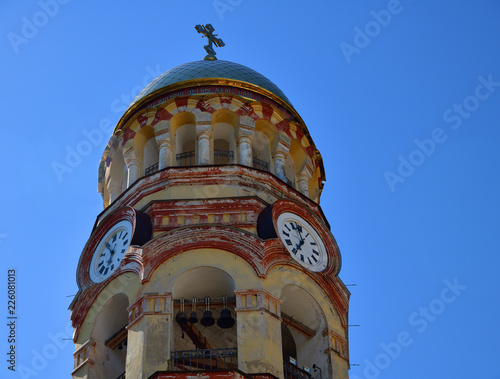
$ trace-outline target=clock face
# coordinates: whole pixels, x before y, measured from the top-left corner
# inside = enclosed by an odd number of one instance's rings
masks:
[[[326,267],[328,262],[328,258],[325,246],[322,240],[316,231],[309,223],[299,216],[290,212],[284,212],[277,218],[277,224],[279,236],[282,242],[287,249],[294,260],[304,267],[312,271],[318,272],[323,271]]]
[[[129,246],[132,236],[132,225],[128,220],[123,220],[113,225],[100,241],[93,255],[89,272],[91,280],[96,283],[99,283],[110,277],[113,272],[118,268]]]

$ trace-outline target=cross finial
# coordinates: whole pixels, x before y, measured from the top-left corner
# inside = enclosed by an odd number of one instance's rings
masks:
[[[217,60],[216,56],[215,58],[216,53],[212,46],[212,41],[217,47],[221,47],[225,46],[224,42],[220,38],[216,38],[217,34],[213,34],[214,28],[211,24],[206,24],[205,26],[201,25],[196,25],[195,28],[198,32],[204,35],[203,37],[208,37],[208,45],[203,46],[208,54],[202,60]]]

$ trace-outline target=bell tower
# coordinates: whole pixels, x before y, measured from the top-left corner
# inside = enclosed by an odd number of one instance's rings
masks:
[[[225,46],[210,24],[195,28],[209,38],[205,60],[182,64],[157,77],[136,97],[118,122],[104,152],[99,166],[98,189],[102,196],[104,209],[98,216],[77,268],[78,293],[71,306],[75,348],[73,378],[185,378],[189,375],[201,375],[205,378],[231,377],[280,378],[348,378],[349,362],[347,333],[349,292],[338,276],[341,263],[340,253],[319,203],[325,175],[322,159],[303,121],[283,92],[266,77],[243,65],[216,59],[212,43],[218,47]]]

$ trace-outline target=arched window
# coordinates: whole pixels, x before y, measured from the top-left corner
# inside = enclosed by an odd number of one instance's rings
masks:
[[[170,122],[170,133],[174,136],[175,144],[175,154],[177,166],[192,166],[196,164],[196,159],[195,155],[196,149],[196,123],[195,116],[189,112],[181,112],[173,116]]]
[[[238,129],[238,117],[235,113],[228,110],[223,109],[215,112],[212,116],[213,140],[213,164],[231,164],[235,163],[235,135]]]
[[[153,138],[149,139],[144,146],[143,163],[144,175],[148,175],[153,173],[157,171],[158,169],[159,154],[156,140],[153,136]]]
[[[109,203],[113,202],[121,193],[127,189],[127,181],[128,175],[127,168],[124,161],[123,156],[122,150],[123,149],[119,148],[114,151],[109,169],[109,176],[107,179],[107,187],[109,195]]]
[[[265,171],[270,171],[270,142],[266,134],[262,132],[256,130],[253,137],[252,142],[253,167]]]
[[[127,331],[125,327],[128,323],[128,315],[127,308],[129,304],[128,297],[124,294],[117,294],[110,299],[102,308],[96,318],[91,331],[91,340],[95,341],[94,353],[94,357],[98,357],[94,365],[91,365],[89,369],[89,377],[102,378],[117,378],[125,372],[126,357],[127,351]]]
[[[195,125],[191,124],[187,124],[182,126],[177,130],[176,137],[176,159],[178,166],[190,166],[195,165],[195,144],[196,130]]]

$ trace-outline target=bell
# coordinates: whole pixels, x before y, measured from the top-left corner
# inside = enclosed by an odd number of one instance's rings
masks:
[[[225,329],[233,327],[235,325],[235,321],[231,314],[230,310],[226,308],[225,308],[221,311],[221,315],[217,321],[217,325],[221,328]]]
[[[187,324],[188,320],[186,315],[184,311],[184,298],[181,298],[180,301],[181,306],[181,310],[177,315],[176,320],[180,326]]]
[[[188,320],[186,314],[183,312],[181,312],[177,314],[176,320],[179,325],[183,325],[187,324]]]
[[[203,326],[211,326],[215,324],[215,320],[212,315],[212,312],[208,310],[206,310],[200,322]]]
[[[189,320],[188,321],[192,324],[196,324],[198,322],[198,318],[197,317],[196,312],[193,311],[190,316]]]
[[[196,298],[193,298],[192,303],[192,312],[190,316],[189,321],[192,324],[196,324],[198,321],[198,319],[195,311],[196,307]]]

